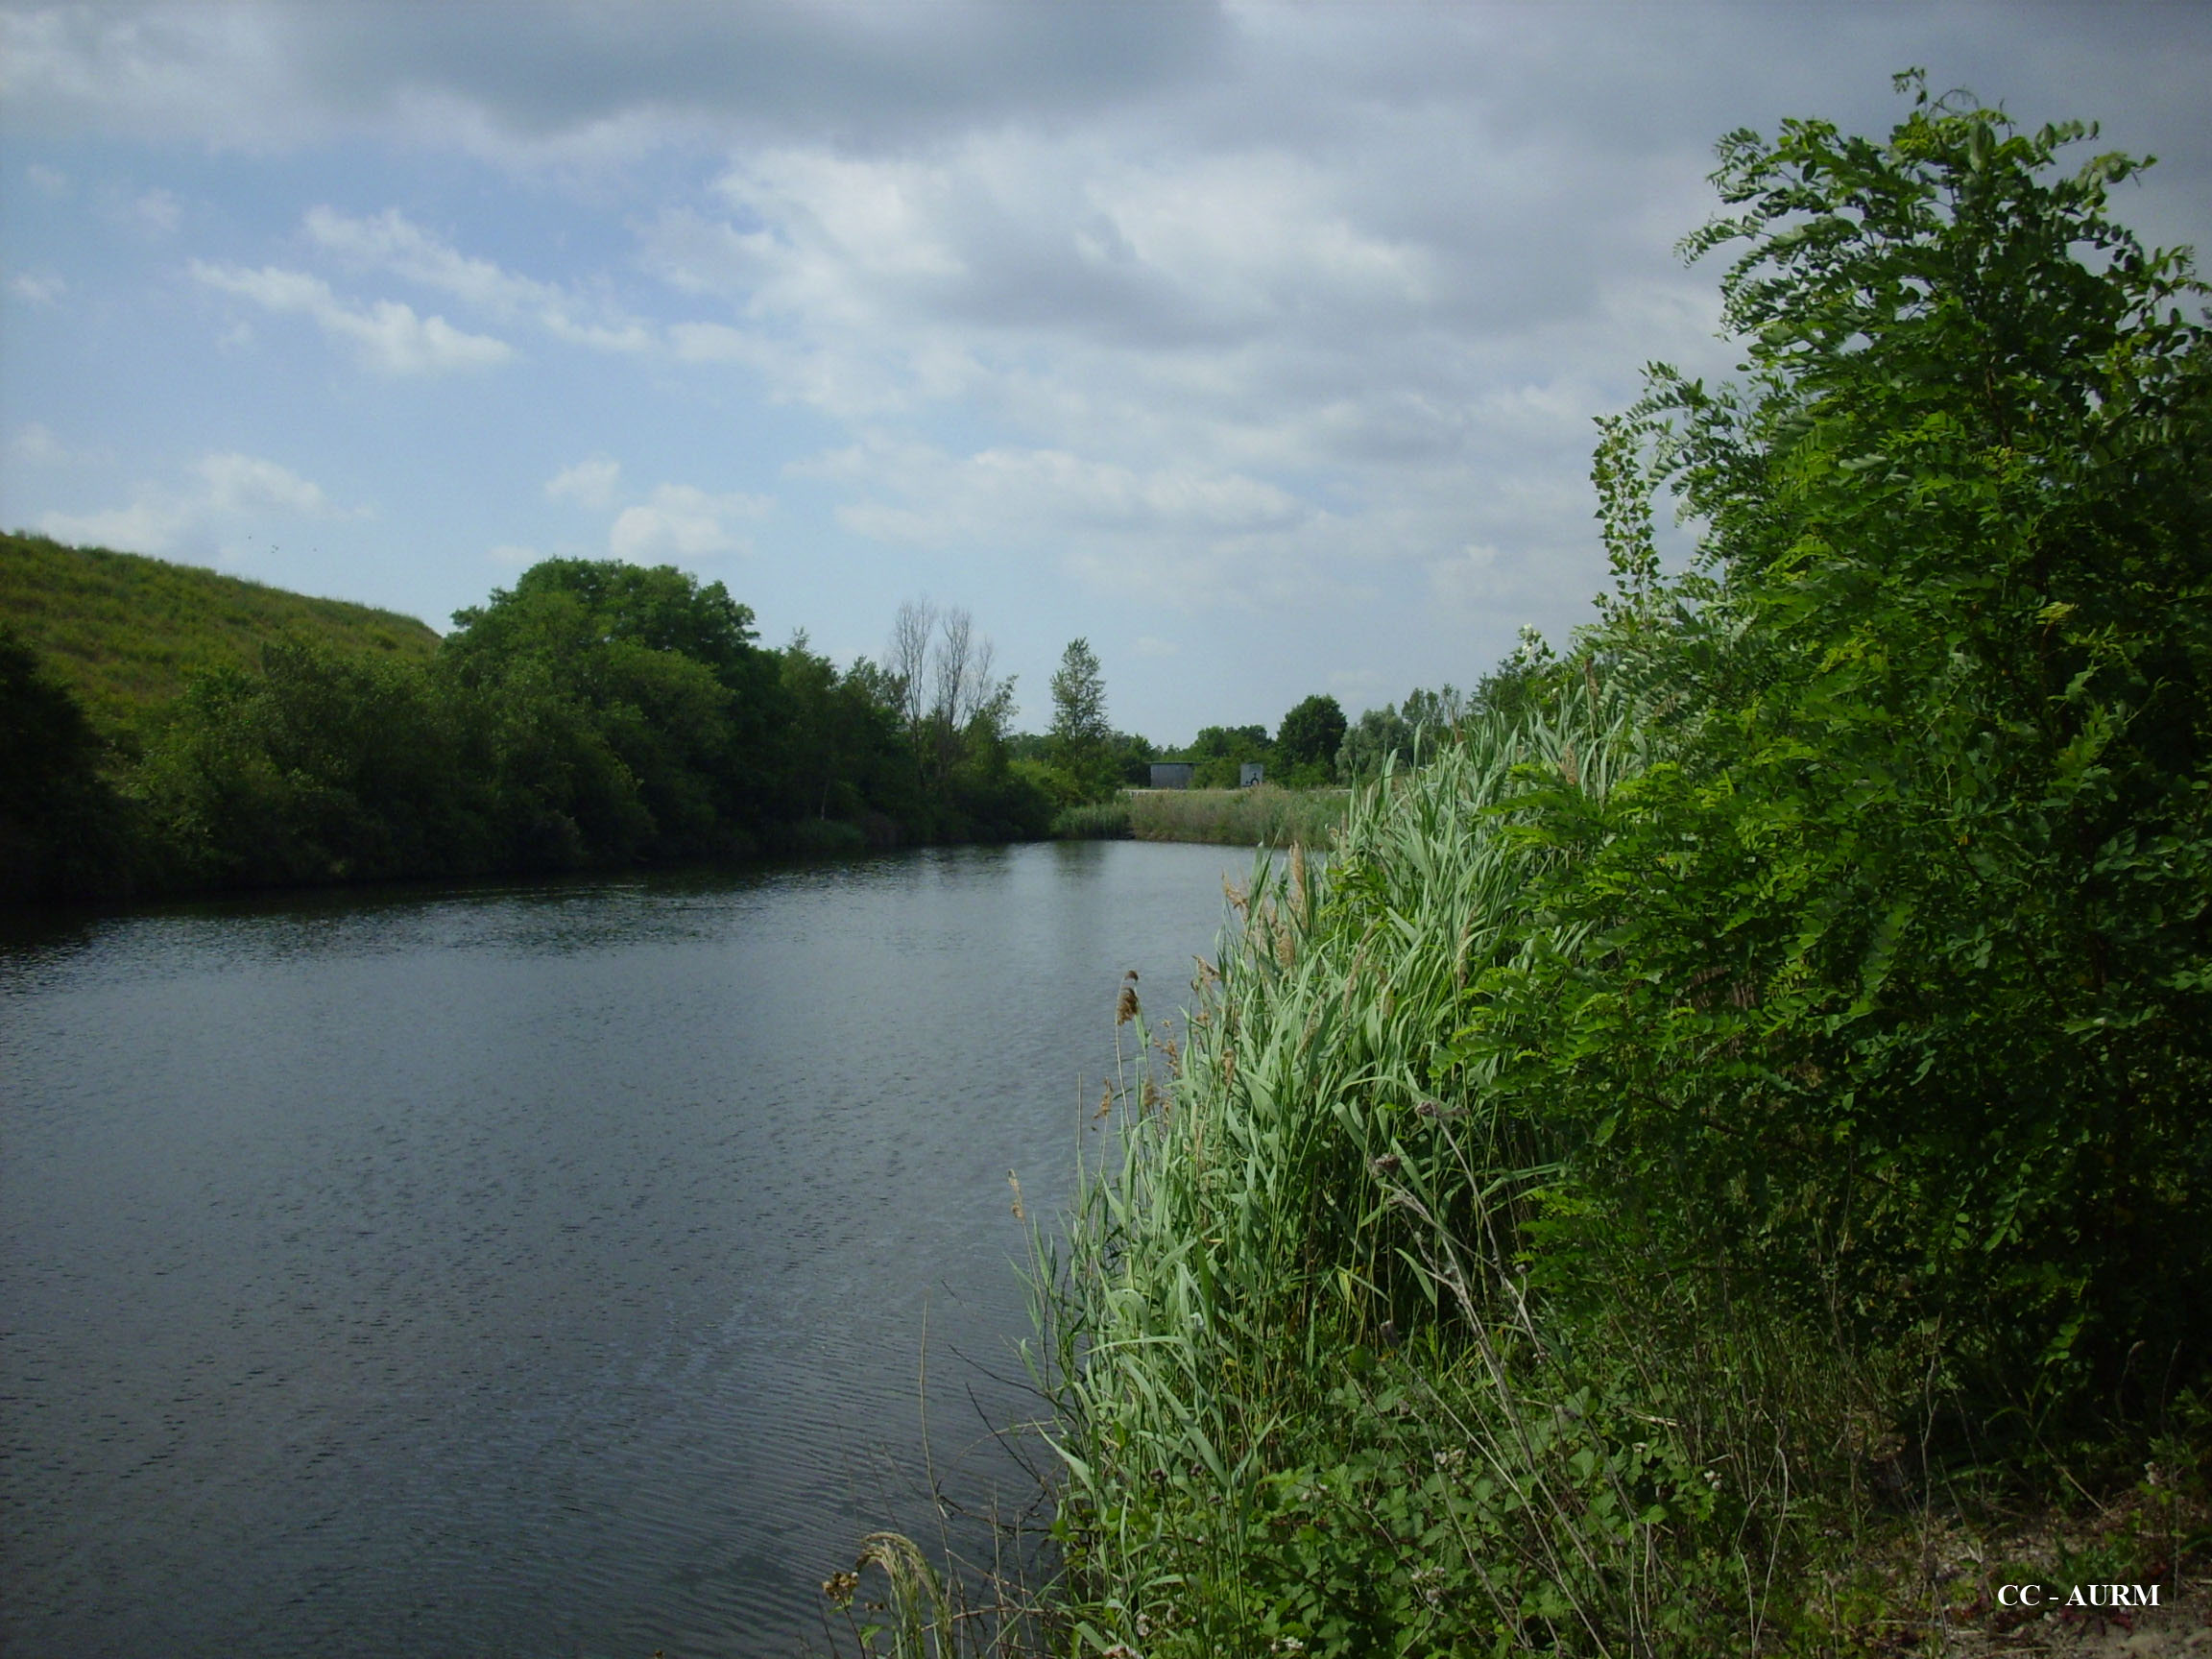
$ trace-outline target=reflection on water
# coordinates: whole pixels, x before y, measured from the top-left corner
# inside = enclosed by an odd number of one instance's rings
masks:
[[[776,872],[209,903],[16,929],[0,954],[0,1650],[88,1654],[769,1654],[820,1628],[817,1583],[884,1519],[916,1525],[923,1311],[929,1331],[929,1436],[939,1478],[973,1499],[1009,1476],[981,1424],[1032,1415],[1011,1344],[1026,1328],[1008,1168],[1041,1214],[1059,1201],[1114,1042],[1110,1012],[1121,971],[1139,967],[1155,1011],[1175,1004],[1223,919],[1219,883],[1250,858],[1215,849],[1111,843],[938,852]]]

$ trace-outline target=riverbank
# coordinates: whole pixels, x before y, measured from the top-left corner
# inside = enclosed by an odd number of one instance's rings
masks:
[[[1286,849],[1296,844],[1321,849],[1334,845],[1344,822],[1351,792],[1341,789],[1288,790],[1268,783],[1246,788],[1203,790],[1126,789],[1114,801],[1066,809],[1053,821],[1052,834],[1060,839],[1131,839]]]
[[[1618,1135],[1578,1123],[1546,1093],[1551,1058],[1602,1032],[1602,954],[1588,925],[1562,913],[1560,823],[1585,823],[1642,787],[1651,754],[1626,701],[1594,681],[1543,720],[1485,726],[1423,772],[1356,800],[1325,878],[1294,850],[1242,896],[1242,933],[1203,977],[1187,1023],[1133,1022],[1133,1054],[1115,1094],[1123,1154],[1086,1188],[1065,1245],[1040,1263],[1053,1289],[1040,1333],[1060,1382],[1065,1616],[1089,1651],[1176,1655],[1484,1651],[1837,1654],[1971,1651],[1965,1641],[2057,1644],[2117,1626],[2108,1612],[2028,1620],[1997,1598],[2006,1583],[2161,1585],[2170,1603],[2204,1558],[2212,1427],[2185,1377],[2128,1408],[2045,1406],[2022,1434],[2034,1375],[1976,1376],[1991,1330],[1903,1317],[1862,1301],[1847,1262],[1810,1261],[1760,1238],[1711,1237],[1703,1257],[1659,1233],[1621,1183]],[[1681,1198],[1640,1168],[1646,1203],[1671,1209]],[[1718,1105],[1728,1074],[1715,1068],[1702,1093]]]

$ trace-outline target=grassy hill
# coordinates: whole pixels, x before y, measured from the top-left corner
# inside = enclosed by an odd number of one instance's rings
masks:
[[[208,570],[138,555],[67,546],[36,535],[0,532],[0,617],[33,647],[48,671],[74,691],[98,729],[108,737],[125,736],[148,711],[173,699],[196,672],[222,665],[257,666],[263,644],[281,637],[306,637],[346,652],[426,657],[436,650],[440,636],[414,617],[341,601],[304,596]]]

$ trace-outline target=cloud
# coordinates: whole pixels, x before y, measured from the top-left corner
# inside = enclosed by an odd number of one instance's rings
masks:
[[[333,517],[337,512],[321,487],[266,459],[236,452],[208,452],[190,464],[183,488],[147,487],[129,505],[81,514],[49,512],[38,520],[41,531],[59,541],[158,555],[221,526],[272,514],[317,518]]]
[[[204,455],[191,469],[202,483],[198,498],[204,510],[216,512],[270,507],[317,516],[329,511],[330,505],[321,487],[301,479],[276,463],[232,451]]]
[[[1327,592],[1336,581],[1325,568],[1330,558],[1369,534],[1321,503],[1254,475],[1185,462],[1142,469],[1087,459],[1064,450],[995,447],[961,457],[878,432],[850,448],[821,454],[786,468],[792,476],[845,484],[859,498],[837,509],[838,522],[857,535],[887,544],[1046,558],[1095,592],[1165,601],[1180,609],[1280,603]]]
[[[608,457],[596,456],[564,469],[545,484],[544,491],[549,499],[568,498],[588,508],[605,508],[613,503],[621,469],[619,462]]]
[[[377,270],[450,294],[467,304],[507,321],[532,320],[561,340],[603,350],[635,352],[649,349],[657,344],[653,331],[640,322],[603,305],[593,306],[560,287],[513,273],[489,260],[466,254],[423,230],[394,208],[368,220],[349,216],[323,204],[306,213],[302,227],[313,244],[360,267]]]
[[[60,219],[34,192],[95,194],[108,145],[181,140],[198,154],[180,228],[209,236],[258,214],[198,212],[221,189],[300,189],[269,209],[298,227],[285,252],[209,242],[195,278],[239,301],[224,323],[304,315],[370,367],[397,374],[490,365],[549,339],[611,360],[589,368],[555,350],[492,390],[533,399],[489,426],[589,457],[544,483],[548,497],[608,516],[616,547],[650,558],[709,556],[772,538],[746,498],[639,489],[595,448],[677,456],[712,421],[794,478],[860,561],[926,569],[939,589],[1033,570],[1026,596],[1084,610],[1098,637],[1185,638],[1175,696],[1214,696],[1208,674],[1284,677],[1263,698],[1280,709],[1328,664],[1389,663],[1408,683],[1472,679],[1525,618],[1559,634],[1603,579],[1587,480],[1592,416],[1633,400],[1647,360],[1724,376],[1735,356],[1715,342],[1717,269],[1683,272],[1672,246],[1717,206],[1706,180],[1716,134],[1810,113],[1878,132],[1900,114],[1887,73],[1908,61],[2008,101],[2029,118],[2106,115],[2105,144],[2167,157],[2116,203],[2155,240],[2202,241],[2212,221],[2212,131],[2200,112],[2212,49],[2207,8],[2090,6],[1768,9],[1708,5],[1587,10],[1504,5],[1359,7],[1247,0],[1164,7],[816,6],[794,0],[656,9],[649,27],[613,0],[542,0],[520,35],[494,9],[214,0],[189,7],[108,3],[0,10],[0,123],[77,180],[27,173],[24,220]],[[1154,618],[1206,608],[1268,609],[1268,667],[1198,649],[1205,631]],[[85,293],[108,293],[110,275],[34,248]],[[11,271],[13,299],[60,299],[60,276]],[[547,368],[576,376],[565,407],[547,407]],[[388,193],[358,213],[344,205],[365,176]],[[854,629],[829,592],[817,627]]]
[[[391,375],[430,374],[499,364],[514,356],[513,348],[499,339],[457,330],[441,316],[421,317],[408,304],[381,300],[364,307],[340,300],[321,277],[273,267],[247,270],[193,260],[190,275],[206,285],[245,298],[270,311],[302,313],[312,318],[327,334],[349,344],[364,366]]]
[[[752,542],[731,527],[731,520],[761,519],[773,509],[772,498],[741,493],[711,494],[692,486],[664,484],[657,488],[649,503],[628,507],[616,518],[610,533],[609,549],[613,558],[635,563],[662,563],[677,559],[697,559],[750,550]]]
[[[26,166],[25,175],[27,181],[41,194],[51,198],[64,198],[71,193],[72,186],[67,175],[57,169],[43,164],[33,163]]]
[[[511,568],[523,568],[539,563],[541,557],[537,550],[526,545],[508,543],[499,543],[488,549],[487,558],[494,564]]]
[[[128,219],[143,233],[154,236],[165,236],[175,232],[181,222],[181,204],[172,192],[156,188],[142,193],[132,201],[127,210]]]
[[[9,453],[11,458],[22,465],[40,468],[60,467],[68,464],[73,457],[43,423],[32,422],[18,428],[9,440]]]
[[[47,306],[56,303],[68,290],[68,284],[59,274],[46,270],[20,273],[11,277],[9,290],[34,305]]]
[[[22,125],[42,133],[180,139],[262,150],[368,135],[461,149],[515,167],[585,166],[624,161],[681,138],[736,136],[769,127],[860,142],[965,124],[978,115],[1068,119],[1215,69],[1231,32],[1215,8],[1004,7],[986,0],[953,0],[921,9],[828,7],[782,0],[746,7],[667,7],[643,28],[632,8],[600,0],[549,0],[531,9],[531,28],[517,32],[482,8],[237,4],[49,7],[0,13],[0,96]]]

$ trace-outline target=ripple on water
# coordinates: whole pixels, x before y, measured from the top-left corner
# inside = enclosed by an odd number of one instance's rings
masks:
[[[1025,1326],[1004,1174],[1017,1167],[1034,1214],[1057,1202],[1114,1040],[1110,1010],[1122,969],[1141,967],[1152,1009],[1169,1005],[1221,920],[1220,878],[1248,870],[1244,854],[1126,844],[939,852],[779,872],[198,903],[133,915],[44,921],[0,941],[0,1650],[171,1653],[765,1655],[820,1627],[818,1585],[878,1524],[921,1527],[919,1363],[927,1300],[930,1438],[940,1477],[977,1501],[1017,1474],[984,1435],[969,1395],[1001,1422],[1034,1414],[1010,1346]]]

